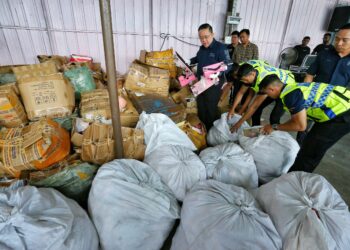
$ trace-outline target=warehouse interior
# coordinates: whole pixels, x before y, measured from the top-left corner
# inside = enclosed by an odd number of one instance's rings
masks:
[[[350,0],[0,0],[0,249],[131,249],[193,250],[232,249],[350,249],[350,188],[349,183],[350,170]]]

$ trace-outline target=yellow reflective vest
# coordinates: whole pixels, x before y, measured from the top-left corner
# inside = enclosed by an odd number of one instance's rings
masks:
[[[255,93],[259,93],[259,85],[264,78],[265,77],[272,74],[276,74],[284,84],[294,84],[296,83],[294,77],[294,76],[291,71],[276,68],[270,65],[264,61],[262,60],[250,60],[246,62],[244,62],[249,64],[254,67],[254,69],[258,72],[255,83],[251,86]]]
[[[303,95],[305,101],[304,106],[306,110],[308,117],[316,122],[325,122],[330,120],[344,113],[350,109],[350,89],[340,86],[336,86],[324,83],[319,83],[313,82],[311,83],[301,83],[286,85],[282,91],[280,97],[283,103],[285,109],[287,109],[284,100],[285,96],[295,90],[300,89]]]

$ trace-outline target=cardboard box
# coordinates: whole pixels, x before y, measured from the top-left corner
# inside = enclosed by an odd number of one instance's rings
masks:
[[[99,120],[103,119],[107,120],[111,119],[111,110],[108,91],[107,89],[99,89],[92,91],[82,93],[81,106],[81,115],[83,119],[90,122]],[[127,101],[126,108],[120,112],[121,125],[127,127],[135,127],[137,122],[139,118],[139,114],[128,97],[125,91],[120,91],[120,95]]]
[[[6,87],[2,86],[0,88],[0,126],[4,126],[9,128],[12,127],[18,127],[23,125],[27,123],[28,122],[26,113],[25,112],[24,108],[18,97],[11,86]]]
[[[128,95],[133,103],[138,112],[141,113],[144,111],[149,114],[152,113],[161,113],[166,115],[172,119],[176,123],[178,123],[185,120],[186,116],[185,106],[181,104],[175,104],[171,97],[166,97],[154,94],[142,94],[135,92],[128,92]]]
[[[59,73],[50,75],[27,78],[19,81],[19,89],[29,119],[33,121],[40,119],[42,117],[47,117],[54,118],[63,117],[71,115],[75,105],[74,88],[62,74]]]
[[[19,177],[21,170],[27,170],[44,169],[64,159],[70,153],[70,142],[69,133],[55,122],[49,119],[42,119],[23,128],[19,128],[3,129],[0,133],[0,159],[3,165],[2,164],[3,171],[15,177]]]
[[[93,123],[83,132],[83,139],[81,156],[83,161],[89,162],[101,165],[114,159],[114,148],[113,129],[111,125],[104,124],[100,123]],[[146,147],[144,143],[144,134],[142,130],[122,127],[122,131],[124,154],[124,158],[128,158],[140,160],[143,160]]]
[[[169,70],[170,76],[170,77],[175,78],[177,73],[177,70],[176,65],[174,59],[174,55],[173,50],[172,48],[167,50],[161,51],[157,51],[147,52],[144,56],[145,62],[146,64],[165,69]],[[141,57],[143,60],[143,55],[141,51],[140,59]]]
[[[138,92],[154,94],[155,93],[164,96],[169,96],[169,87],[170,83],[169,72],[168,70],[159,68],[144,64],[139,61],[135,61],[131,64],[126,80],[125,85],[125,89]]]
[[[58,71],[55,63],[51,61],[49,61],[42,63],[38,64],[34,64],[22,66],[14,67],[12,69],[16,76],[18,83],[22,82],[23,79],[41,76],[45,76],[58,73]]]

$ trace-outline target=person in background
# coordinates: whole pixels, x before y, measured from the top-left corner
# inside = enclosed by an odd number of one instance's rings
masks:
[[[200,79],[203,74],[203,67],[216,63],[223,62],[228,66],[226,71],[221,73],[219,77],[219,84],[212,86],[202,93],[196,97],[197,102],[198,114],[201,121],[205,124],[207,131],[212,127],[214,121],[220,118],[220,114],[219,110],[217,106],[221,96],[221,89],[225,81],[225,75],[230,71],[232,66],[232,62],[227,49],[226,45],[215,40],[213,31],[212,26],[206,23],[199,26],[198,31],[199,38],[202,45],[201,46],[195,57],[190,60],[190,64],[197,64],[197,78]]]
[[[297,45],[293,48],[297,50],[298,56],[296,62],[295,61],[294,65],[300,66],[302,63],[305,56],[309,55],[311,50],[310,47],[307,46],[310,41],[310,37],[309,36],[305,36],[302,41],[302,43],[301,45]]]
[[[345,86],[349,86],[350,80],[350,24],[347,24],[342,27],[338,31],[335,36],[335,47],[330,47],[329,50],[324,50],[318,53],[315,62],[311,65],[307,71],[306,77],[304,78],[304,82],[319,82],[328,83],[334,85]],[[299,131],[296,138],[299,144],[302,145],[303,141],[314,122],[309,121],[307,127],[305,131]]]
[[[234,61],[232,57],[235,49],[239,44],[239,32],[237,31],[233,31],[231,34],[231,44],[228,45],[227,48],[229,52],[230,58],[231,58],[233,62]]]
[[[241,43],[236,46],[233,56],[233,61],[240,64],[249,60],[255,59],[259,59],[259,57],[258,46],[255,44],[250,42],[250,33],[249,29],[243,29],[239,32],[239,36]]]
[[[312,172],[318,165],[329,148],[344,136],[350,132],[350,89],[340,86],[336,86],[323,83],[301,83],[286,85],[282,83],[277,75],[271,75],[266,77],[260,84],[260,91],[272,98],[277,99],[281,99],[284,106],[291,114],[291,119],[285,123],[281,124],[269,124],[263,127],[262,132],[269,135],[273,130],[290,131],[304,131],[307,123],[307,117],[315,122],[315,124],[306,136],[293,165],[288,172],[299,171]]]
[[[251,117],[252,117],[252,125],[255,126],[260,125],[261,116],[264,108],[273,102],[275,102],[275,106],[272,111],[270,117],[270,123],[274,124],[278,124],[284,112],[282,103],[278,100],[267,97],[267,95],[259,94],[259,85],[264,78],[272,74],[279,74],[280,80],[287,84],[295,84],[294,76],[291,71],[276,68],[261,60],[250,60],[240,66],[237,73],[237,77],[243,84],[240,89],[228,114],[228,120],[235,114],[235,111],[243,96],[248,90],[249,93],[243,105],[238,112],[239,115],[244,114],[238,122],[231,127],[231,131],[234,132],[240,128],[243,123]],[[255,96],[255,98],[249,107],[248,106],[250,102]]]
[[[334,48],[324,51],[318,54],[314,63],[310,66],[304,79],[304,82],[323,82],[335,85],[345,86],[349,86],[350,80],[350,22],[340,28],[335,37]]]
[[[316,46],[313,51],[312,54],[318,54],[323,51],[327,51],[331,49],[334,49],[333,45],[331,43],[331,34],[329,33],[325,33],[323,37],[323,43]]]
[[[232,58],[235,63],[241,64],[247,61],[252,60],[258,60],[259,58],[258,46],[255,44],[250,42],[250,30],[248,29],[243,29],[239,32],[239,36],[241,43],[237,45],[237,46],[234,51],[233,57]],[[240,89],[243,83],[238,80],[234,80],[236,81],[233,81],[233,88],[231,92],[230,100],[230,104],[232,104],[234,99],[236,98],[237,94]],[[248,93],[247,93],[243,96],[242,100],[244,103],[248,95]]]
[[[231,34],[231,45],[230,43],[227,47],[230,55],[230,57],[234,63],[233,55],[236,47],[240,44],[239,41],[239,31],[233,31]],[[227,79],[229,86],[227,86],[231,89],[230,91],[230,95],[229,104],[232,104],[233,100],[233,94],[234,88],[233,88],[235,80],[234,76],[233,78],[234,72],[233,73],[232,71],[227,74]],[[236,68],[238,68],[237,66]]]

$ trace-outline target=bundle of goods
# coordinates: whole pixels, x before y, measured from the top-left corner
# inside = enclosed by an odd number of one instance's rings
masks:
[[[132,91],[137,92],[153,94],[156,94],[167,97],[169,94],[169,84],[170,86],[169,77],[169,71],[165,69],[162,69],[145,64],[144,64],[139,61],[134,61],[131,65],[127,76],[125,84],[125,88]]]
[[[23,186],[22,182],[15,182],[10,187],[0,188],[0,216],[1,220],[0,235],[0,249],[14,249],[18,250],[31,249],[63,249],[86,250],[97,250],[99,242],[97,233],[86,212],[74,201],[67,198],[54,189],[48,188],[38,188],[30,186]]]
[[[227,113],[222,113],[221,118],[215,121],[212,128],[210,129],[208,133],[207,140],[209,145],[214,146],[231,142],[234,142],[238,140],[238,136],[241,132],[242,134],[243,129],[249,127],[248,123],[244,122],[242,126],[238,129],[238,131],[232,133],[230,130],[231,126],[238,122],[241,118],[241,116],[236,114],[231,118],[228,121],[227,117]]]
[[[5,172],[13,176],[18,177],[21,170],[31,170],[44,169],[64,159],[70,153],[70,142],[69,133],[55,122],[49,119],[42,119],[23,128],[16,128],[2,129],[0,132],[0,159],[2,163],[0,166]]]
[[[195,249],[202,250],[225,249],[273,249],[280,250],[282,247],[282,242],[269,216],[261,211],[259,205],[250,193],[244,189],[233,185],[226,184],[213,180],[208,180],[197,183],[192,189],[190,193],[185,197],[181,212],[181,222],[172,241],[171,250]]]
[[[295,139],[287,132],[279,131],[275,131],[268,135],[261,135],[261,134],[256,137],[248,137],[243,135],[243,134],[239,136],[239,142],[243,149],[248,152],[253,156],[256,166],[260,182],[265,183],[287,172],[294,162],[297,154],[299,150],[299,146]]]
[[[12,87],[6,87],[6,85],[0,87],[0,126],[11,127],[18,127],[27,123],[27,117],[23,106],[19,98],[15,92]]]
[[[188,136],[179,128],[176,125],[170,118],[162,114],[147,114],[144,112],[141,113],[139,121],[136,128],[144,130],[144,134],[145,144],[147,145],[145,154],[147,155],[156,149],[168,145],[178,145],[189,149],[193,151],[197,149]]]
[[[50,61],[43,63],[18,67],[14,67],[13,70],[16,75],[20,92],[29,120],[37,120],[42,117],[49,117],[53,118],[58,117],[63,117],[71,115],[75,105],[74,89],[70,82],[60,73],[58,73],[55,64]]]
[[[89,122],[96,121],[105,121],[111,119],[111,110],[109,98],[109,94],[107,89],[99,89],[91,91],[82,93],[81,97],[80,110],[81,117],[85,120]],[[125,92],[121,91],[118,98],[119,102],[120,113],[121,125],[127,127],[135,127],[138,120],[139,114],[135,108]]]
[[[176,104],[170,97],[165,97],[155,94],[143,94],[135,92],[128,92],[128,94],[135,107],[139,113],[146,112],[147,114],[156,113],[161,113],[166,115],[172,119],[176,123],[184,121],[186,117],[186,111],[183,105]]]
[[[161,180],[159,175],[150,167],[146,164],[135,160],[127,160],[116,160],[103,165],[99,170],[93,182],[89,196],[89,213],[93,221],[99,235],[100,243],[102,249],[126,249],[141,250],[145,249],[154,250],[161,249],[163,243],[168,236],[176,220],[179,216],[180,210],[175,197],[169,189]]]
[[[179,146],[173,146],[169,145],[158,148],[150,153],[145,157],[144,162],[150,166],[160,175],[162,179],[174,193],[176,198],[181,201],[185,198],[186,193],[191,189],[193,185],[199,181],[206,179],[206,172],[205,167],[202,162],[197,155],[190,150],[186,148]]]
[[[324,250],[331,249],[348,249],[350,245],[350,215],[348,207],[338,193],[324,177],[314,174],[302,172],[293,172],[284,175],[262,186],[258,189],[257,198],[262,207],[270,216],[283,241],[283,249],[289,250],[300,249],[320,249]]]
[[[92,123],[83,133],[82,142],[81,157],[83,161],[89,162],[101,165],[114,159],[114,149],[113,128],[111,125],[99,123]],[[130,128],[122,127],[123,146],[124,152],[124,158],[129,158],[143,160],[145,152],[146,147],[144,143],[144,134],[142,130]]]
[[[168,69],[170,73],[170,77],[175,78],[177,74],[177,70],[176,65],[174,60],[174,56],[173,49],[167,49],[169,50],[159,51],[153,51],[151,52],[141,51],[141,57],[140,59],[144,58],[146,64],[164,69]]]
[[[258,176],[256,168],[253,157],[248,153],[244,151],[241,147],[234,143],[228,143],[208,148],[204,150],[200,153],[200,157],[206,167],[208,177],[212,178],[219,181],[229,184],[231,184],[249,189],[256,188],[258,187]]]
[[[27,177],[29,184],[35,186],[39,187],[43,187],[54,188],[59,191],[67,197],[71,198],[83,205],[86,203],[93,178],[95,176],[98,167],[95,165],[80,161],[78,155],[73,155],[62,161],[54,165],[47,169],[38,171],[30,171]],[[22,178],[27,174],[22,172],[21,177]]]

